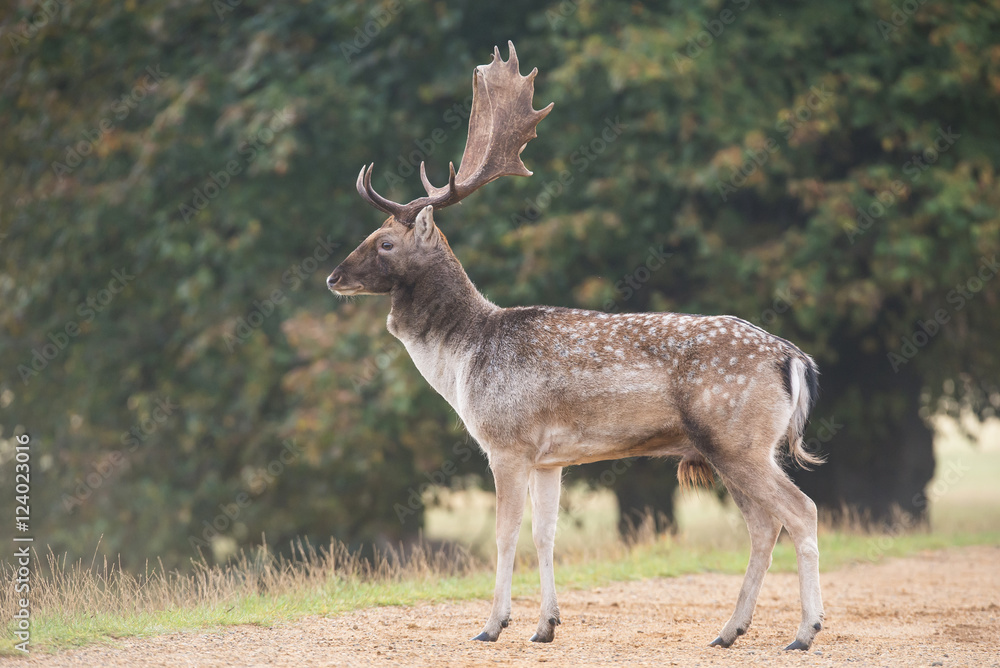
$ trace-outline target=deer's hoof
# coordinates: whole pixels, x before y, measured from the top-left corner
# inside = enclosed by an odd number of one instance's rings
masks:
[[[540,634],[536,632],[530,639],[531,642],[540,643],[551,643],[554,639],[554,631],[551,627],[546,634]]]
[[[531,642],[549,643],[553,641],[554,637],[554,627],[562,623],[558,616],[553,616],[548,619],[546,624],[540,622],[539,629],[530,639]]]
[[[786,651],[791,650],[797,650],[806,651],[809,649],[810,645],[802,642],[797,639],[785,648]]]
[[[490,636],[485,630],[470,640],[474,641],[496,642],[499,636]]]
[[[726,642],[721,636],[718,636],[715,640],[711,642],[709,646],[717,646],[725,648],[729,648],[733,643],[733,641]]]

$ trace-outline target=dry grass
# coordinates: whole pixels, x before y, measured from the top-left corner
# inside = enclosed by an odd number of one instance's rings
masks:
[[[66,555],[59,557],[50,551],[45,556],[33,552],[30,597],[33,620],[57,620],[119,618],[124,620],[146,618],[158,612],[191,610],[197,608],[207,611],[234,610],[255,599],[299,595],[308,592],[327,592],[339,584],[352,586],[364,583],[388,583],[464,576],[482,569],[483,565],[461,549],[434,549],[422,544],[403,552],[391,549],[377,552],[373,559],[363,559],[335,541],[318,549],[304,540],[291,543],[291,556],[275,555],[265,542],[251,552],[243,552],[223,565],[210,565],[204,559],[192,560],[191,572],[167,571],[160,562],[139,574],[128,572],[117,563],[97,558],[97,549],[89,565],[80,560],[69,562]],[[0,566],[0,576],[7,584],[0,592],[0,617],[11,620],[24,594],[15,592],[15,566],[4,562]]]

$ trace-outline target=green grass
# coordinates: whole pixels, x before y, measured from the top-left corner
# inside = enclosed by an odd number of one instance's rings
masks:
[[[48,564],[33,576],[32,651],[52,651],[130,637],[241,624],[273,625],[309,615],[334,615],[361,608],[474,599],[488,601],[492,595],[492,496],[473,493],[429,514],[428,538],[452,538],[449,531],[468,538],[469,557],[447,557],[419,551],[407,564],[388,553],[374,570],[349,556],[341,546],[320,552],[302,547],[297,563],[275,560],[265,552],[244,557],[223,568],[203,566],[191,575],[154,573],[146,578],[131,577],[106,564],[96,568],[36,558],[35,565]],[[588,589],[613,582],[705,572],[743,574],[750,546],[742,521],[731,503],[721,503],[707,492],[684,495],[677,514],[682,530],[676,535],[641,540],[630,549],[614,539],[614,507],[610,496],[567,490],[567,511],[560,522],[556,576],[559,589]],[[1000,542],[1000,438],[973,449],[952,434],[938,443],[938,475],[931,486],[931,530],[873,535],[822,528],[820,535],[821,568],[827,572],[848,564],[907,556],[921,551]],[[513,590],[514,596],[539,596],[530,533],[522,536]],[[795,571],[795,551],[784,536],[775,549],[772,571]],[[0,612],[9,620],[13,603],[9,586],[0,599]],[[11,627],[0,653],[15,654]]]

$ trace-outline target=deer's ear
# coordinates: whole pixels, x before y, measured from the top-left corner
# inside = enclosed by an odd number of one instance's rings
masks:
[[[429,205],[421,210],[417,215],[414,226],[414,234],[418,242],[423,243],[429,243],[433,241],[436,228],[433,218],[433,206]]]

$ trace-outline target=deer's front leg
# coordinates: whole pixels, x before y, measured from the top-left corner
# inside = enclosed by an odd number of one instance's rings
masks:
[[[560,624],[559,610],[557,602],[554,578],[554,542],[558,517],[561,482],[561,468],[533,470],[529,478],[529,485],[532,504],[532,531],[538,559],[542,598],[539,624],[536,632],[530,639],[534,642],[551,642],[554,638],[555,625]]]
[[[511,587],[517,540],[519,534],[528,484],[529,468],[520,462],[503,461],[500,457],[496,457],[491,461],[496,487],[496,537],[498,550],[496,580],[492,610],[483,631],[472,640],[496,641],[502,629],[507,627],[510,618],[511,606]]]

